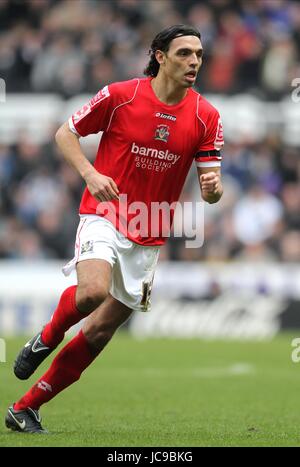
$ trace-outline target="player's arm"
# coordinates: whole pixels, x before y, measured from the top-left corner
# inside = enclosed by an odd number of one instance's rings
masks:
[[[70,130],[69,123],[65,122],[57,131],[55,137],[56,142],[65,159],[81,176],[85,181],[88,189],[92,195],[99,201],[108,201],[114,199],[118,199],[118,195],[119,191],[117,186],[113,179],[101,174],[96,170],[83,153],[79,140],[79,136]]]
[[[223,190],[221,179],[221,169],[218,165],[218,167],[197,167],[198,177],[199,182],[202,196],[203,200],[211,204],[218,202],[222,196]]]
[[[202,115],[206,123],[205,124],[206,129],[204,138],[200,142],[195,158],[196,162],[199,183],[203,200],[211,204],[215,203],[219,201],[223,193],[221,178],[221,161],[222,159],[221,150],[224,144],[222,123],[218,111],[211,106],[207,106],[207,112]],[[201,118],[201,121],[204,125],[204,121]]]

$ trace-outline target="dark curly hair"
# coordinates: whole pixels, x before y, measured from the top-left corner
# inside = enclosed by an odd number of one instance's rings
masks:
[[[174,38],[190,35],[195,36],[201,39],[201,34],[197,29],[192,26],[182,24],[178,24],[165,29],[156,35],[152,42],[151,47],[149,51],[150,59],[147,66],[144,70],[144,75],[153,77],[157,76],[160,66],[156,59],[155,54],[158,49],[164,52],[168,52],[170,43]]]

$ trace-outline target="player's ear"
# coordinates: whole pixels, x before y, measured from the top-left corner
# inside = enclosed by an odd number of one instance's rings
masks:
[[[160,65],[164,64],[165,62],[165,56],[164,52],[163,52],[159,50],[158,49],[155,53],[155,57],[157,61],[159,64]]]

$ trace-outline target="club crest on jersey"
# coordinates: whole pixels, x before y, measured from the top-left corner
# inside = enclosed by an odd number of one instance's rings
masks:
[[[166,142],[168,141],[168,138],[170,134],[168,125],[161,124],[159,125],[158,125],[155,131],[155,134],[154,139]]]
[[[84,254],[86,253],[93,252],[93,241],[91,240],[92,241],[88,241],[82,244],[80,254]]]

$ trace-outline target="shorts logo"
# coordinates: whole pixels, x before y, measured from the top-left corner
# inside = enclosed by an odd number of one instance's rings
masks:
[[[154,277],[154,273],[150,279],[151,280],[143,281],[142,286],[142,297],[140,303],[140,305],[143,311],[147,311],[150,307],[151,302],[150,299],[152,288]]]
[[[94,244],[93,240],[89,240],[91,241],[88,241],[82,244],[80,254],[83,254],[93,252],[93,242]]]
[[[155,140],[159,140],[165,142],[169,141],[168,140],[169,134],[170,136],[169,128],[167,125],[161,124],[159,125],[158,125],[155,131],[155,135],[154,138]]]

